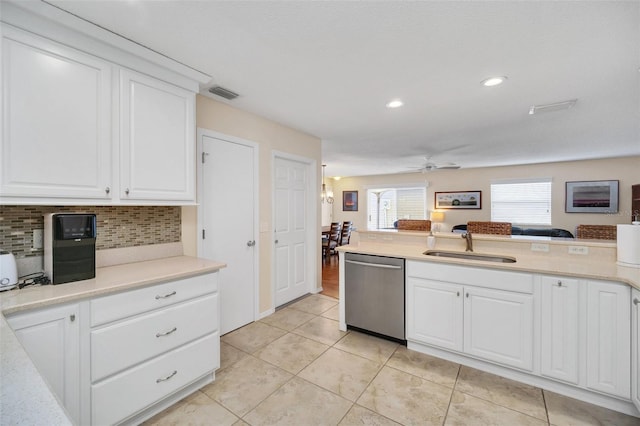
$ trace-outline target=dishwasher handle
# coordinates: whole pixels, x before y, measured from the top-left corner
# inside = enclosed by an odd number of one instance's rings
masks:
[[[402,269],[402,266],[373,263],[356,261],[352,260],[345,260],[345,263],[355,264],[356,265],[367,266],[386,269]]]

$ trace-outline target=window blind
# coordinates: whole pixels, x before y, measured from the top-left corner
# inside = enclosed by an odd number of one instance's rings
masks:
[[[545,178],[522,181],[504,181],[491,184],[491,221],[508,222],[515,224],[540,225],[551,225],[551,179]]]

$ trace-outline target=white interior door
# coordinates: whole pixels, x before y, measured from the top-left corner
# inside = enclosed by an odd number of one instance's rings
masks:
[[[255,177],[257,173],[257,164],[255,153],[257,147],[237,142],[233,142],[202,134],[202,180],[201,215],[202,233],[201,256],[226,263],[227,267],[220,270],[220,324],[221,334],[231,331],[255,320],[256,286],[255,262],[256,252],[255,224],[256,206],[255,195],[257,191]]]
[[[295,299],[309,292],[309,273],[307,265],[308,250],[307,235],[309,225],[307,222],[309,203],[308,197],[309,165],[301,162],[275,156],[274,165],[274,182],[275,186],[274,201],[274,233],[275,241],[274,258],[275,280],[275,303],[276,307]]]

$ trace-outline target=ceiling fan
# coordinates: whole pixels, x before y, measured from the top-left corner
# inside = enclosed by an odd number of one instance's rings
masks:
[[[455,169],[459,169],[461,167],[456,164],[451,162],[441,163],[437,163],[430,161],[430,157],[425,157],[425,162],[423,166],[415,168],[423,173],[429,172],[435,170]]]

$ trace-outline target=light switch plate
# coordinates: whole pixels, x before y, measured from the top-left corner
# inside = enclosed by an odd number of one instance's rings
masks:
[[[34,229],[33,232],[33,237],[32,248],[36,250],[40,250],[43,249],[43,234],[44,230],[42,229]]]
[[[569,246],[568,249],[568,253],[570,254],[574,254],[587,255],[588,253],[588,247],[584,246]]]
[[[549,246],[548,244],[538,243],[532,243],[531,246],[531,250],[535,252],[549,252]]]

